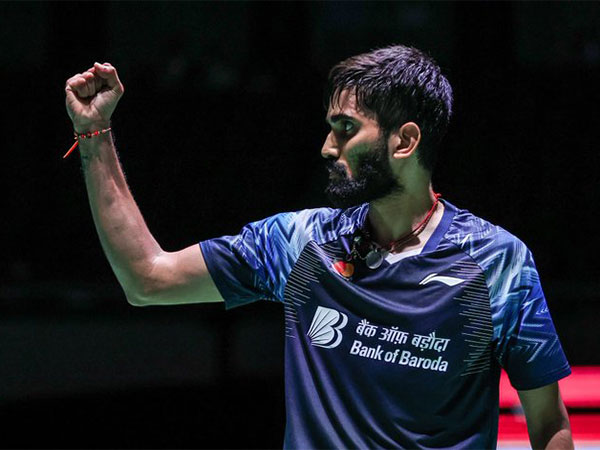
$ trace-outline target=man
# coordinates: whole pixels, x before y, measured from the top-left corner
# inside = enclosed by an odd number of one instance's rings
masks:
[[[521,399],[533,448],[573,448],[567,414],[556,381],[571,373],[553,326],[530,252],[513,235],[441,199],[432,189],[431,178],[435,155],[452,113],[452,88],[433,60],[415,48],[392,46],[351,58],[332,68],[329,81],[327,121],[331,128],[321,152],[329,160],[330,180],[326,191],[338,209],[324,208],[281,214],[248,225],[237,235],[209,240],[177,252],[164,252],[150,234],[124,180],[110,133],[102,133],[80,141],[80,150],[92,212],[104,250],[131,305],[153,305],[221,301],[229,308],[262,299],[282,302],[286,321],[285,371],[287,420],[285,448],[367,448],[378,447],[427,448],[491,448],[496,446],[500,365],[506,370]],[[106,130],[123,88],[114,66],[99,63],[66,81],[67,108],[77,134]]]

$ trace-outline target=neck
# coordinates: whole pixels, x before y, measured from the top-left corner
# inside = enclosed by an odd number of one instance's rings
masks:
[[[399,194],[394,194],[371,203],[368,216],[372,240],[383,247],[408,235],[425,219],[435,202],[435,197],[430,181],[419,189],[407,190]],[[443,214],[443,205],[439,202],[433,215],[423,230],[400,246],[396,251],[410,250],[423,247],[439,223]]]

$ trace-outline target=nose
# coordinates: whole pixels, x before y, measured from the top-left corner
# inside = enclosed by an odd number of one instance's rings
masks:
[[[338,159],[340,155],[339,149],[337,143],[334,138],[331,131],[327,136],[321,150],[321,154],[323,158],[330,159]]]

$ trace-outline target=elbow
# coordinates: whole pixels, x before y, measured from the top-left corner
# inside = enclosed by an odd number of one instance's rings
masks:
[[[128,303],[133,306],[147,306],[161,304],[161,299],[164,295],[167,286],[163,281],[164,277],[160,276],[160,271],[157,271],[157,264],[146,264],[143,268],[130,275],[127,279],[127,283],[121,283],[125,292]]]
[[[126,298],[129,305],[139,307],[143,306],[147,306],[151,303],[145,301],[143,297],[135,293],[127,292],[125,292]]]
[[[154,289],[152,289],[148,283],[142,283],[138,286],[122,286],[128,303],[133,306],[139,307],[148,306],[154,304],[154,297],[156,293]]]

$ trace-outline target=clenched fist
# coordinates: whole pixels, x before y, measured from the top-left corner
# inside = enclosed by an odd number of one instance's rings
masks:
[[[101,129],[108,128],[111,116],[119,100],[123,94],[124,88],[118,77],[116,69],[109,63],[100,64],[96,62],[93,67],[82,73],[74,76],[67,80],[65,88],[66,94],[66,103],[67,111],[73,123],[74,129],[77,133],[84,133]]]

